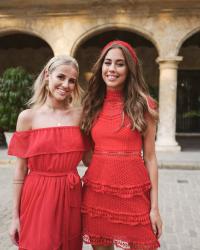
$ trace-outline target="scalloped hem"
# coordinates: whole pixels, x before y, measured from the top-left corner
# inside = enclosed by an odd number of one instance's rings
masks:
[[[139,185],[125,186],[121,186],[107,185],[95,182],[83,177],[82,179],[85,185],[92,188],[95,192],[98,192],[105,193],[121,197],[122,198],[130,198],[136,195],[138,195],[151,190],[151,183],[149,182]]]
[[[124,250],[154,250],[160,247],[160,245],[158,241],[157,241],[151,242],[153,241],[147,242],[128,242],[123,240],[117,239],[119,240],[115,239],[108,237],[96,236],[92,235],[92,236],[87,235],[83,235],[83,239],[84,243],[99,246],[108,246],[113,245],[120,248]],[[120,237],[115,237],[118,238]]]
[[[140,214],[136,214],[134,215],[126,213],[117,213],[113,211],[109,210],[97,209],[90,207],[86,207],[82,206],[81,212],[85,214],[87,214],[92,217],[101,217],[105,218],[111,222],[114,223],[118,223],[130,225],[139,225],[137,224],[145,225],[150,224],[149,211],[148,213]]]

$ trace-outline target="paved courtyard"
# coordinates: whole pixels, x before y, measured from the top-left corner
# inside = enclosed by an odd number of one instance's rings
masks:
[[[160,179],[159,183],[160,189],[160,208],[164,223],[164,230],[161,242],[161,250],[200,250],[200,170],[183,170],[159,169]],[[0,250],[16,250],[16,247],[12,246],[8,238],[8,229],[11,218],[12,188],[12,176],[14,168],[13,165],[8,165],[2,164],[0,167]],[[80,174],[83,174],[85,168],[81,167],[80,170]],[[92,249],[88,246],[84,246],[83,250],[87,250]]]

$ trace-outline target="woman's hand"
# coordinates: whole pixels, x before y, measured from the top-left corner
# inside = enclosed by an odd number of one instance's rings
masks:
[[[13,219],[11,223],[9,231],[9,235],[11,240],[14,245],[18,246],[19,242],[19,231],[20,227],[19,218],[15,219]]]
[[[162,222],[160,214],[158,209],[151,209],[150,214],[151,226],[152,224],[153,231],[157,238],[161,238],[160,237],[162,233]]]

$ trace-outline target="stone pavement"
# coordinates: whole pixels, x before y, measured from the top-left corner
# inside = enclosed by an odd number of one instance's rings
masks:
[[[160,209],[164,224],[164,231],[161,240],[161,250],[200,250],[200,170],[185,170],[159,169],[160,180],[159,181],[159,191]],[[17,247],[12,246],[8,238],[8,229],[11,218],[12,188],[12,176],[14,169],[13,164],[0,164],[0,250],[17,250]],[[79,172],[82,176],[86,168],[82,167],[79,167]],[[83,250],[91,250],[90,246],[84,246]]]

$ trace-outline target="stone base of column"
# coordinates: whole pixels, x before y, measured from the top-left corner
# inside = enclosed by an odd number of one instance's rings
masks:
[[[170,144],[172,145],[168,144],[160,144],[156,143],[155,149],[157,150],[155,151],[168,152],[177,152],[181,151],[181,147],[177,144]]]

